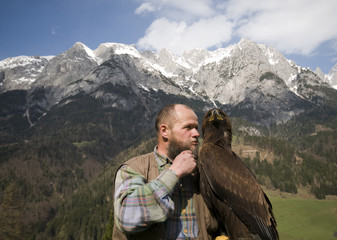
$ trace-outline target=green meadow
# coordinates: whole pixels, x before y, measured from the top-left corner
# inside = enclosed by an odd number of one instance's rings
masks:
[[[281,240],[337,240],[337,200],[320,200],[309,198],[289,197],[270,196],[278,226],[277,227]]]

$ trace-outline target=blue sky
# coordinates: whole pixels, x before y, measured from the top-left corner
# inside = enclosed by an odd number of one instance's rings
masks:
[[[220,0],[0,0],[0,60],[10,57],[22,55],[32,56],[37,55],[57,55],[67,50],[76,42],[82,42],[90,48],[95,49],[103,42],[114,42],[128,44],[135,44],[139,50],[150,49],[156,51],[165,48],[178,55],[184,51],[197,47],[213,50],[220,47],[224,47],[236,43],[243,37],[257,42],[273,46],[301,66],[310,67],[313,71],[319,66],[326,74],[337,62],[337,0],[331,0]]]

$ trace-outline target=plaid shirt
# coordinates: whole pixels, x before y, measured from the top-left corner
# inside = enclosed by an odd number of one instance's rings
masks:
[[[127,232],[138,232],[146,230],[152,224],[165,221],[165,236],[169,239],[192,239],[197,238],[198,232],[197,221],[194,206],[193,195],[196,190],[192,177],[188,176],[179,179],[172,171],[168,170],[172,163],[169,159],[159,154],[155,148],[154,152],[159,169],[159,176],[155,179],[149,182],[141,175],[128,166],[124,166],[117,172],[115,186],[115,196],[114,209],[116,217],[115,219],[117,227]]]

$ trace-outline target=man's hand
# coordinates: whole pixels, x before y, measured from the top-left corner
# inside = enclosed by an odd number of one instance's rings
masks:
[[[174,170],[173,171],[177,174],[178,178],[191,174],[196,167],[197,166],[195,157],[192,152],[191,150],[186,150],[182,152],[173,160],[172,166],[168,169]]]

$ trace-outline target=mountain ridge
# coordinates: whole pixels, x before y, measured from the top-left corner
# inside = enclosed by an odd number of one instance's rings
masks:
[[[171,53],[167,50],[163,49],[157,53],[150,51],[139,52],[136,48],[131,45],[122,44],[120,43],[102,43],[94,50],[92,50],[84,44],[80,42],[76,42],[72,47],[63,53],[58,55],[64,55],[77,49],[77,51],[82,49],[86,52],[87,56],[84,56],[92,59],[99,65],[103,62],[109,59],[112,54],[127,54],[131,56],[139,58],[143,57],[147,58],[147,56],[152,55],[152,60],[158,59],[162,60],[155,63],[160,67],[156,70],[161,70],[164,75],[166,75],[162,68],[170,68],[167,66],[167,61],[163,61],[163,58],[167,58],[164,60],[174,60],[175,63],[181,67],[189,68],[195,71],[202,65],[214,62],[218,62],[226,57],[230,57],[231,50],[238,48],[241,50],[245,48],[245,45],[250,45],[254,44],[265,50],[265,54],[268,56],[270,65],[278,64],[278,60],[280,57],[284,58],[282,54],[272,47],[270,46],[255,43],[246,39],[242,39],[238,44],[234,44],[224,48],[220,48],[213,51],[208,51],[204,49],[198,48],[184,52],[181,56],[177,56]],[[0,69],[17,67],[19,64],[12,63],[21,61],[22,62],[26,59],[30,58],[34,59],[46,59],[49,61],[56,56],[37,56],[33,57],[25,56],[18,56],[5,59],[0,62]],[[317,68],[317,75],[329,82],[329,80],[336,78],[336,66],[331,69],[330,74],[324,74]],[[292,60],[286,60],[292,65],[299,67]],[[168,71],[169,76],[174,75]],[[168,55],[171,57],[164,57]],[[151,56],[150,58],[147,60],[151,60]]]
[[[169,94],[180,95],[193,99],[198,99],[215,106],[226,106],[233,109],[253,109],[260,117],[243,114],[246,119],[265,125],[287,121],[294,116],[311,108],[329,102],[337,101],[335,91],[320,74],[316,74],[309,69],[301,67],[286,58],[273,47],[259,44],[243,38],[239,43],[213,51],[209,51],[199,48],[186,52],[181,56],[177,56],[164,49],[157,53],[149,51],[139,52],[134,46],[116,43],[101,43],[97,49],[92,50],[80,42],[75,43],[73,47],[56,56],[47,58],[34,57],[33,64],[25,64],[26,68],[7,77],[10,72],[16,70],[17,65],[6,64],[0,62],[0,66],[7,66],[0,71],[2,77],[1,88],[2,92],[13,90],[27,90],[27,105],[26,114],[30,127],[36,123],[29,118],[30,109],[35,109],[36,120],[40,119],[54,106],[63,100],[82,92],[86,94],[93,94],[98,98],[104,95],[111,106],[116,106],[115,97],[110,94],[105,94],[101,86],[107,83],[131,87],[137,95],[144,90],[163,91]],[[31,80],[21,84],[14,77],[24,75]],[[41,63],[38,73],[28,74],[30,68],[36,68],[37,63]],[[259,104],[259,111],[254,107]]]

